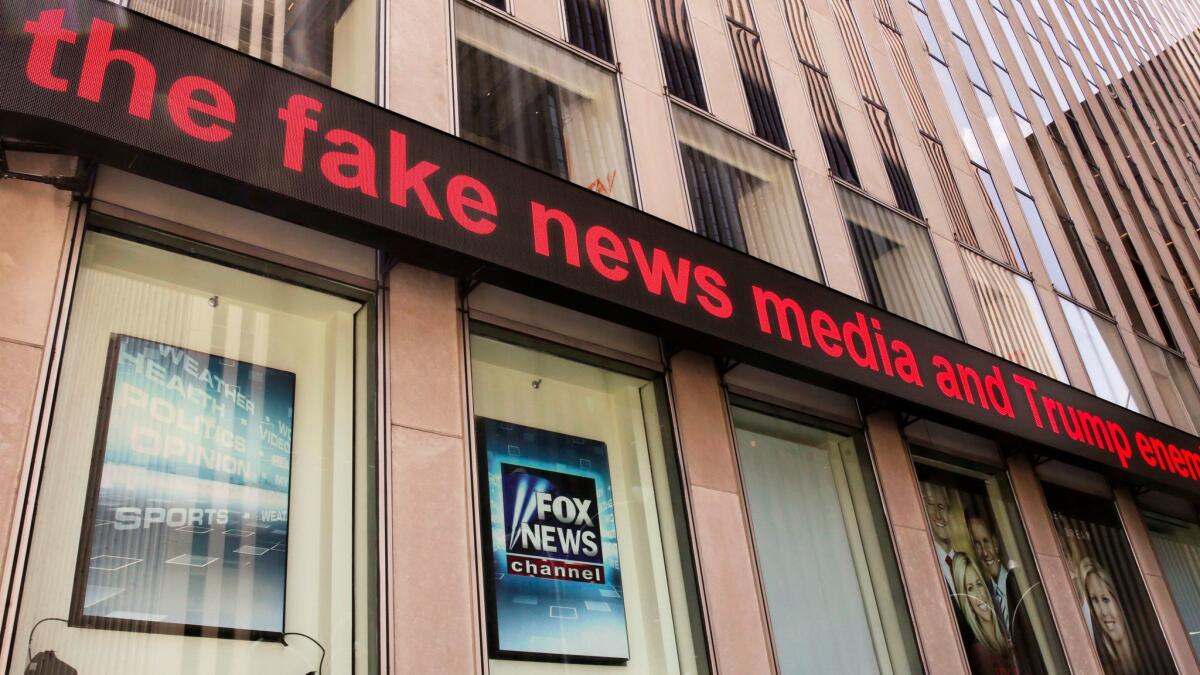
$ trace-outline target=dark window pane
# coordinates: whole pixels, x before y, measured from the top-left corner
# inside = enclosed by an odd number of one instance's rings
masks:
[[[659,39],[668,92],[702,109],[707,109],[707,105],[698,61],[688,25],[688,16],[684,0],[651,0]]]
[[[603,0],[563,0],[567,24],[568,42],[606,61],[613,62],[613,55],[607,11]]]
[[[780,148],[787,148],[788,144],[778,104],[768,71],[767,60],[763,51],[759,37],[750,31],[731,22],[729,26],[735,54],[752,119],[755,135]]]

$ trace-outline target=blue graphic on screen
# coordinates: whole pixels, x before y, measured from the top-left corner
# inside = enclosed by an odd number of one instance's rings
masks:
[[[105,626],[116,620],[151,629],[160,625],[200,626],[237,631],[280,633],[283,629],[295,376],[291,373],[133,337],[117,335],[112,338],[98,437],[100,460],[86,553],[81,558],[82,584],[77,588],[73,614],[76,623]]]
[[[628,641],[607,448],[603,442],[477,417],[478,434],[486,457],[494,582],[495,656],[557,660],[563,657],[615,661],[628,660]]]

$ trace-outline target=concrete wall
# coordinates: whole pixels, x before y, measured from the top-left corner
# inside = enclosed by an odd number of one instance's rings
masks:
[[[17,181],[0,181],[0,309],[0,373],[4,373],[4,382],[0,389],[0,543],[0,565],[7,569],[14,522],[21,517],[21,506],[17,501],[21,484],[27,477],[26,452],[32,441],[30,435],[34,422],[34,408],[42,386],[47,347],[54,338],[49,334],[56,302],[56,291],[64,265],[68,239],[72,229],[72,202],[70,194],[49,186]],[[25,172],[44,175],[72,175],[75,170],[75,158],[46,155],[13,157],[11,152],[9,161]]]

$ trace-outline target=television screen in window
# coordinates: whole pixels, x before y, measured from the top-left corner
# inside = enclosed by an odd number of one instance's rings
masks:
[[[624,663],[629,657],[624,600],[607,449],[602,442],[480,417],[476,425],[487,490],[485,533],[490,542],[491,574],[490,607],[492,655],[499,658],[606,663]]]
[[[85,627],[253,639],[283,633],[295,374],[127,335],[113,335],[110,340],[72,603],[71,623]]]

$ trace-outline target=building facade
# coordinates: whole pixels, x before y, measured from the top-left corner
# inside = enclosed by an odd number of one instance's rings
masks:
[[[1200,7],[1169,0],[17,0],[0,7],[0,498],[0,669],[7,673],[482,673],[503,674],[1200,673],[1200,126]]]

